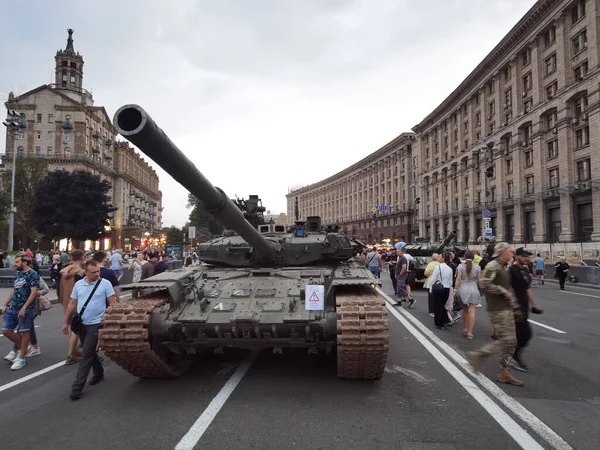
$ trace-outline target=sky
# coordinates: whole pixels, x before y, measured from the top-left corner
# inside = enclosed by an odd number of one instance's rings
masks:
[[[93,92],[96,106],[105,106],[111,118],[119,107],[130,102],[140,104],[207,178],[233,198],[258,194],[271,214],[286,212],[286,194],[290,187],[311,184],[345,169],[411,128],[437,107],[496,45],[536,1],[532,0],[277,0],[182,0],[172,3],[161,0],[104,0],[100,2],[30,0],[3,8],[3,25],[0,29],[2,63],[0,67],[0,101],[4,102],[11,90],[17,95],[53,80],[55,51],[66,46],[67,28],[74,28],[74,48],[84,56],[84,87]],[[182,226],[187,220],[186,191],[153,163],[158,172],[163,198],[163,226]],[[3,132],[0,147],[5,149]]]

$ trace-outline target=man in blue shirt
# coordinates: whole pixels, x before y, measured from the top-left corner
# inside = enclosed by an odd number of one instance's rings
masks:
[[[18,254],[15,259],[14,266],[17,271],[13,291],[5,303],[3,310],[4,314],[2,327],[2,331],[5,336],[20,348],[20,351],[12,362],[11,370],[17,370],[25,367],[25,357],[30,340],[30,329],[32,329],[35,316],[35,303],[40,283],[40,278],[36,271],[31,268],[31,257],[23,254]]]
[[[79,334],[82,350],[82,357],[70,397],[73,401],[82,397],[82,390],[92,369],[93,375],[89,384],[94,385],[102,381],[104,377],[104,370],[96,352],[101,321],[106,311],[107,305],[116,302],[115,292],[110,282],[100,277],[100,265],[93,260],[87,263],[85,271],[85,278],[75,283],[65,315],[62,330],[64,334],[68,334],[70,320],[76,311],[80,313],[85,303],[90,299],[85,310],[81,316],[83,331]]]
[[[542,284],[540,285],[544,285],[545,265],[545,260],[542,258],[540,253],[537,253],[537,257],[533,259],[534,264],[535,262],[536,274],[538,281]]]

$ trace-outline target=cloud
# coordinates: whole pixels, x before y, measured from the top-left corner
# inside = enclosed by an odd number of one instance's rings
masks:
[[[3,42],[10,42],[11,53],[0,68],[0,100],[12,89],[19,93],[51,81],[55,51],[65,45],[67,27],[74,28],[75,48],[85,56],[84,86],[93,91],[96,105],[104,105],[111,116],[124,103],[139,103],[206,176],[230,195],[259,194],[272,212],[286,211],[285,195],[289,186],[316,182],[356,162],[410,128],[442,102],[533,4],[534,0],[488,0],[483,9],[481,0],[444,1],[368,0],[212,1],[180,0],[174,5],[159,0],[105,1],[102,5],[72,0],[60,0],[50,3],[39,0],[37,7],[29,9],[27,22],[20,19],[17,11],[8,10],[0,36]],[[185,208],[186,192],[163,171],[158,169],[165,208],[163,216],[166,225],[182,225],[190,214]]]

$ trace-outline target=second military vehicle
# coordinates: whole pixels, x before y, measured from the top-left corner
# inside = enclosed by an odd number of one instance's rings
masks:
[[[100,329],[100,345],[107,356],[133,375],[144,378],[177,376],[196,355],[208,349],[220,352],[227,348],[258,349],[272,348],[277,354],[287,348],[306,348],[309,353],[332,352],[337,353],[337,376],[346,379],[380,379],[384,372],[388,351],[389,332],[386,302],[376,289],[380,282],[366,267],[354,259],[365,245],[334,230],[323,228],[320,217],[310,217],[287,230],[283,225],[264,223],[259,196],[252,196],[247,200],[232,202],[223,191],[212,185],[170,140],[140,106],[124,105],[115,115],[114,126],[121,135],[135,145],[202,202],[204,208],[228,229],[223,236],[201,244],[198,249],[198,257],[204,264],[196,269],[166,272],[122,288],[135,290],[133,300],[110,306]]]
[[[431,262],[431,258],[434,253],[440,254],[445,250],[450,248],[450,244],[457,234],[457,231],[452,231],[440,244],[430,244],[417,239],[414,244],[406,245],[405,248],[406,252],[413,257],[414,263],[413,261],[415,276],[415,284],[422,285],[425,283],[426,279],[424,275],[427,265]]]

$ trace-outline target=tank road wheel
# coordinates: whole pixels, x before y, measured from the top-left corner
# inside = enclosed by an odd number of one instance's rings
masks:
[[[379,379],[383,376],[387,359],[389,342],[389,333],[388,316],[384,298],[371,288],[367,286],[357,286],[354,291],[339,292],[336,296],[336,311],[339,317],[337,323],[337,377],[345,379],[363,379],[374,380]]]
[[[109,308],[103,320],[99,335],[99,345],[108,357],[123,369],[137,377],[144,378],[167,378],[179,376],[181,374],[172,368],[151,349],[149,331],[150,315],[152,311],[166,303],[166,299],[142,299],[129,301],[125,303],[117,303]]]

